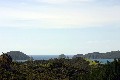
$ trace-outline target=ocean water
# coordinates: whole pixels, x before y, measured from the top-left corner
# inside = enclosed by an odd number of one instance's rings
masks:
[[[33,57],[34,60],[47,60],[57,58],[60,56],[58,55],[28,55],[32,57]],[[108,62],[107,61],[111,62],[115,60],[113,59],[92,59],[90,60],[95,60],[99,61],[99,62],[104,64]],[[68,56],[71,60],[73,56],[73,55],[65,55]]]
[[[33,57],[34,60],[47,60],[57,58],[60,56],[58,55],[30,55],[28,56]],[[111,62],[115,60],[113,59],[90,59],[92,60],[96,60],[103,64],[107,63],[107,61]],[[65,55],[69,57],[69,59],[72,59],[73,55]],[[27,60],[25,60],[16,60],[19,62],[23,62]]]
[[[115,60],[113,59],[92,59],[90,60],[95,60],[99,61],[99,62],[104,64],[108,62],[107,61],[111,62]]]
[[[34,60],[47,60],[57,58],[60,56],[58,55],[30,55],[28,56],[33,57]],[[67,56],[71,59],[73,56],[74,55],[65,55]]]

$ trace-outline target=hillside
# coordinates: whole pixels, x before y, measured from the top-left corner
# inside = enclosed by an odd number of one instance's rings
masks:
[[[26,60],[30,59],[30,57],[22,52],[18,51],[11,51],[6,53],[11,56],[13,60]]]
[[[116,57],[116,59],[120,58],[120,51],[118,50],[119,51],[114,51],[103,53],[96,52],[85,54],[86,55],[80,54],[74,55],[73,58],[78,57],[82,57],[90,59],[115,59]]]

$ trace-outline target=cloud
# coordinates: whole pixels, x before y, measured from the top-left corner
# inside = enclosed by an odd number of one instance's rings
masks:
[[[96,1],[94,0],[37,0],[35,1],[40,2],[52,4],[57,4],[66,3],[79,2],[79,3],[83,2],[87,2]]]
[[[39,2],[40,2],[53,4],[60,3],[64,3],[68,1],[69,0],[35,0]]]
[[[91,27],[95,27],[108,24],[116,24],[120,25],[120,10],[120,6],[103,7],[101,6],[89,6],[89,8],[85,6],[76,8],[77,7],[72,6],[70,7],[74,7],[72,9],[66,8],[57,8],[50,7],[49,9],[49,6],[45,7],[46,8],[38,6],[40,7],[33,9],[33,7],[30,7],[29,9],[25,7],[25,9],[21,9],[9,7],[0,7],[0,27],[18,27],[35,28],[78,28]],[[94,1],[92,0],[74,0],[77,1]],[[69,0],[61,0],[61,2],[67,1],[71,1]],[[43,0],[46,1],[52,1],[50,0]],[[52,0],[54,3],[54,1],[57,2],[56,0]]]

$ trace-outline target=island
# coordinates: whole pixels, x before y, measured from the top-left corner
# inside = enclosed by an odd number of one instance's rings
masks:
[[[116,57],[116,59],[120,58],[120,51],[118,50],[119,51],[114,51],[103,53],[96,52],[85,54],[86,55],[80,54],[74,55],[73,58],[80,57],[82,57],[90,59],[115,59]]]
[[[12,51],[5,53],[11,56],[13,60],[26,60],[30,59],[30,57],[22,52],[18,51]]]

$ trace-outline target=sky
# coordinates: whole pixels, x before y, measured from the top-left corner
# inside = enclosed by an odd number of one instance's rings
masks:
[[[3,52],[16,51],[20,51],[28,55],[55,55],[64,54],[68,55],[81,54],[85,54],[93,52],[106,52],[120,50],[120,0],[0,0],[0,54]]]

